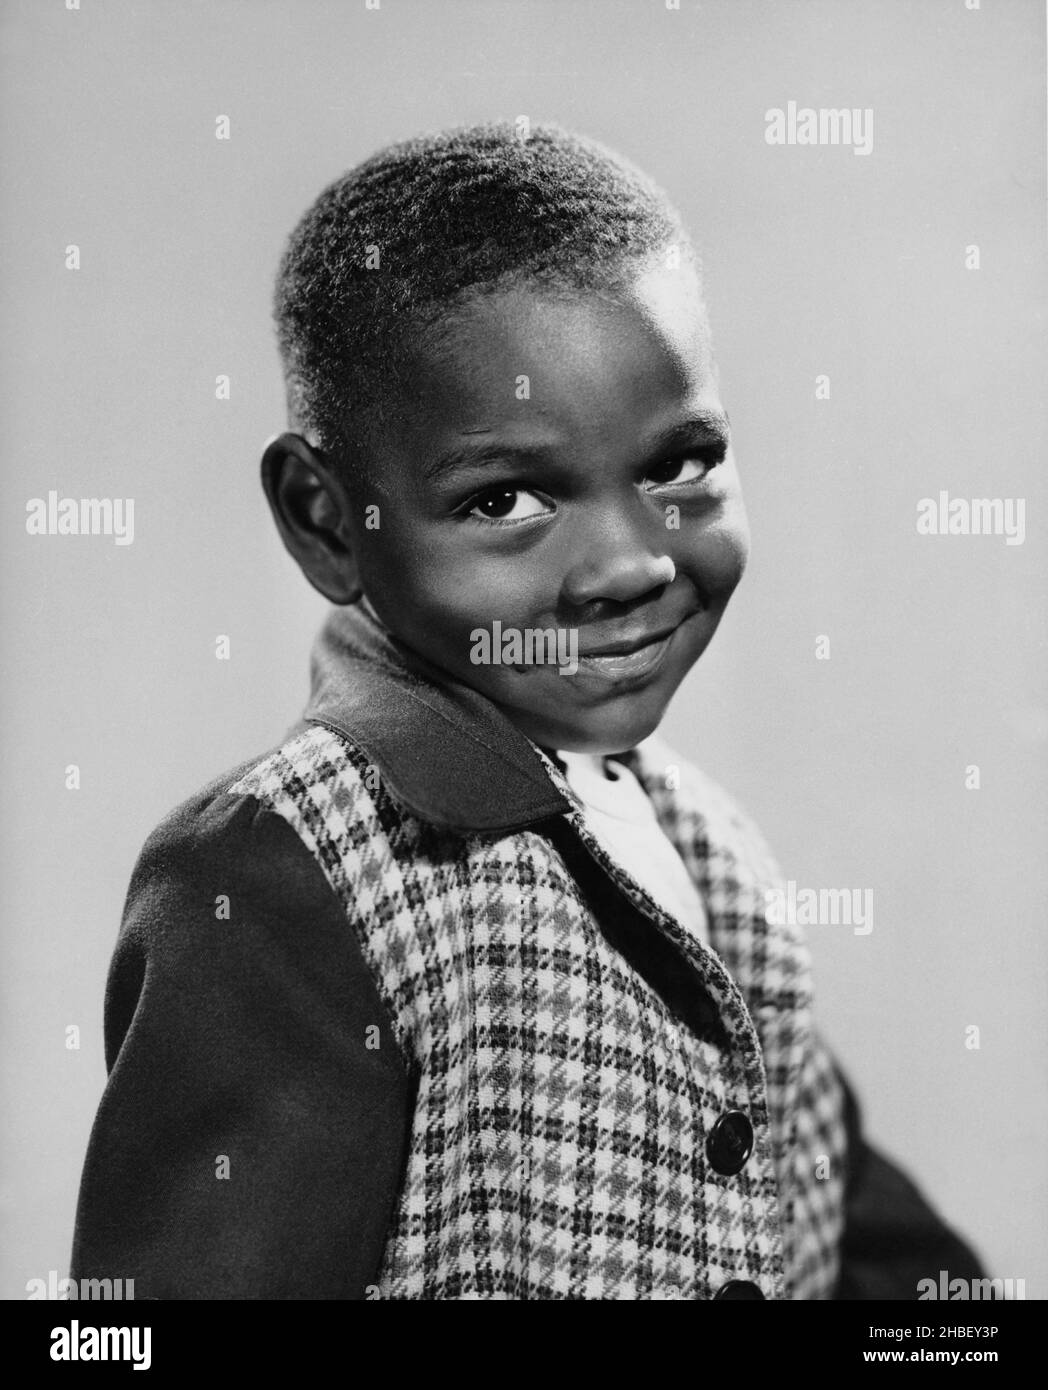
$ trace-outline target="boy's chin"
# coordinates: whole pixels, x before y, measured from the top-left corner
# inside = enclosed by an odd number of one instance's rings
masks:
[[[554,718],[544,720],[533,715],[522,719],[511,714],[513,721],[530,740],[545,750],[602,756],[623,753],[641,743],[655,731],[661,721],[664,707],[652,710],[631,712],[621,711],[590,711],[585,725]]]

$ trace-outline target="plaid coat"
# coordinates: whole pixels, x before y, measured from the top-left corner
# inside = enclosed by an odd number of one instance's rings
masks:
[[[710,947],[665,913],[602,848],[558,766],[477,693],[447,681],[394,644],[358,607],[334,611],[315,649],[313,695],[303,720],[276,749],[233,770],[170,815],[147,842],[134,873],[107,993],[107,1057],[111,1070],[85,1166],[74,1246],[74,1277],[135,1277],[140,1296],[493,1299],[804,1298],[901,1295],[899,1272],[915,1242],[931,1252],[950,1238],[903,1177],[861,1144],[853,1100],[812,1026],[809,959],[796,927],[768,924],[764,905],[777,873],[759,834],[719,788],[653,738],[626,756],[705,899]],[[895,1219],[894,1236],[871,1264],[865,1231]],[[885,1181],[895,1191],[894,1214],[882,1210]]]

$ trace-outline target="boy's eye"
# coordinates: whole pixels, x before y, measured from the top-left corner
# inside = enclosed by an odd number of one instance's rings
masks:
[[[726,451],[723,446],[718,445],[687,455],[667,460],[649,470],[648,477],[657,484],[688,483],[700,481],[706,477],[712,469],[723,460]]]
[[[491,521],[517,521],[543,514],[550,509],[534,494],[519,488],[500,487],[491,489],[474,500],[467,515]]]

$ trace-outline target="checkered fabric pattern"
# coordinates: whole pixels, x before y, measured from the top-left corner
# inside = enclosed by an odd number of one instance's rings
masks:
[[[455,834],[411,816],[384,788],[380,773],[350,741],[316,724],[252,769],[229,790],[254,796],[292,825],[321,866],[358,936],[407,1063],[418,1080],[405,1176],[379,1279],[383,1297],[450,1299],[707,1299],[733,1278],[756,1282],[766,1298],[827,1298],[835,1281],[842,1216],[844,1140],[840,1098],[829,1062],[811,1031],[809,961],[792,928],[767,924],[764,893],[775,872],[758,837],[721,791],[657,743],[633,752],[632,765],[706,900],[713,950],[693,938],[610,859],[586,825],[585,814],[555,765],[543,758],[551,778],[575,807],[565,818],[599,867],[697,972],[722,1026],[701,1036],[686,1025],[610,944],[551,838],[539,826],[502,834]],[[709,1164],[704,1143],[718,1117],[731,1109],[744,1110],[754,1127],[754,1151],[740,1173],[722,1177]]]
[[[663,829],[680,853],[708,907],[712,947],[739,985],[761,1041],[780,1198],[789,1297],[824,1298],[831,1294],[839,1269],[839,1244],[843,1229],[846,1139],[841,1088],[830,1057],[813,1028],[810,960],[802,929],[793,924],[770,925],[766,918],[767,890],[781,886],[781,873],[758,829],[719,785],[682,760],[662,741],[652,737],[626,759],[650,796]]]

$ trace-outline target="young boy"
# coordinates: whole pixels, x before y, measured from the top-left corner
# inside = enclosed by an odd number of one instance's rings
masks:
[[[813,1029],[809,962],[796,927],[769,923],[764,907],[776,873],[757,832],[719,789],[653,737],[672,694],[710,641],[747,560],[747,529],[694,251],[665,195],[613,154],[558,130],[487,126],[387,148],[325,190],[293,235],[280,270],[276,306],[292,429],[267,445],[262,478],[279,532],[309,581],[335,605],[314,652],[312,701],[280,746],[229,771],[170,815],[147,841],[132,880],[105,1003],[108,1080],[86,1162],[74,1241],[73,1277],[133,1277],[138,1298],[915,1298],[921,1276],[978,1272],[905,1178],[862,1144],[853,1100]]]

